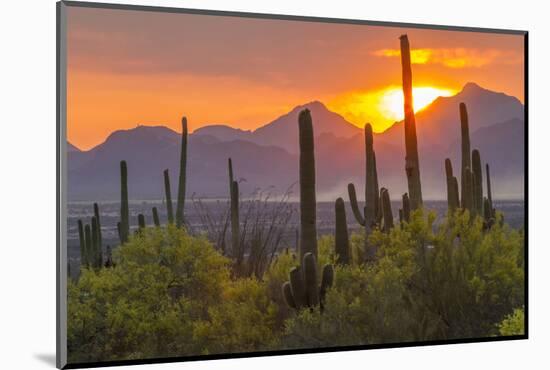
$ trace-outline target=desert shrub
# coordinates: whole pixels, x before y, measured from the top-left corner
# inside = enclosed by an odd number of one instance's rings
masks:
[[[524,310],[523,308],[519,309],[516,309],[510,314],[506,316],[502,322],[500,322],[498,326],[499,334],[503,336],[523,335],[525,334],[524,323],[525,323]]]

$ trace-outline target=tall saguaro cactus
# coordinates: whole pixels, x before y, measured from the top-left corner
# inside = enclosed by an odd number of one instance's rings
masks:
[[[335,249],[337,260],[339,264],[348,265],[351,259],[350,252],[349,237],[348,232],[346,215],[344,202],[342,198],[338,198],[335,203]]]
[[[380,199],[382,211],[383,219],[383,231],[387,233],[394,227],[393,220],[393,215],[391,207],[390,199],[388,190],[385,188],[380,189]]]
[[[456,178],[453,174],[452,164],[450,159],[446,157],[445,162],[445,166],[447,186],[447,193],[448,207],[449,211],[453,211],[460,207],[460,204],[458,190],[458,183]]]
[[[471,217],[475,213],[474,206],[473,181],[473,173],[468,166],[464,171],[464,178],[463,182],[464,186],[462,197],[463,203],[462,208],[469,211]]]
[[[98,230],[98,243],[100,250],[102,247],[102,237],[101,226],[99,208],[98,203],[94,203],[93,207],[94,209],[94,216],[96,217]]]
[[[406,164],[405,168],[407,177],[409,194],[412,211],[422,207],[423,201],[421,188],[419,158],[417,143],[416,127],[413,100],[412,87],[412,71],[411,66],[409,41],[407,35],[400,36],[401,57],[402,71],[402,79],[404,98],[404,111],[405,121],[404,125],[405,133],[406,159]]]
[[[168,223],[172,224],[174,223],[173,204],[172,206],[171,188],[170,183],[169,170],[165,168],[164,173],[164,179],[165,191],[166,201],[167,213]]]
[[[305,109],[300,112],[298,125],[299,129],[300,163],[300,172],[299,176],[300,188],[300,223],[301,227],[300,238],[300,261],[306,253],[312,253],[317,259],[317,241],[316,218],[316,199],[314,141],[314,135],[311,115],[309,109]]]
[[[475,149],[472,152],[472,164],[473,180],[473,184],[474,212],[478,215],[482,215],[483,207],[484,200],[483,200],[482,177],[482,172],[480,155],[479,150]]]
[[[469,200],[465,198],[471,196],[465,192],[466,188],[472,184],[468,184],[466,180],[467,174],[465,173],[467,168],[472,169],[471,162],[470,140],[469,131],[469,125],[467,109],[465,103],[460,103],[459,107],[461,126],[461,161],[461,207],[466,209],[466,201]]]
[[[348,192],[353,213],[358,223],[365,228],[365,251],[368,260],[374,256],[375,252],[371,250],[368,242],[368,238],[373,228],[378,222],[378,216],[381,215],[380,204],[378,194],[378,180],[376,162],[376,158],[373,145],[373,133],[371,124],[367,123],[364,128],[365,146],[365,206],[363,211],[360,210],[357,199],[355,187],[353,183],[348,184]]]
[[[493,204],[492,195],[492,191],[490,177],[490,171],[489,164],[486,164],[486,174],[487,192],[487,196],[488,204],[491,214],[493,218],[496,217],[495,210]]]
[[[84,229],[82,221],[79,219],[77,224],[78,226],[79,241],[80,245],[80,249],[81,265],[84,266],[87,264],[86,247],[85,235],[84,234]]]
[[[182,132],[181,145],[179,182],[178,187],[178,194],[176,210],[176,225],[179,229],[184,223],[184,209],[186,189],[186,176],[187,154],[187,143],[188,135],[187,118],[183,116],[182,121]]]
[[[127,166],[126,161],[120,161],[121,187],[121,207],[120,216],[121,214],[120,223],[120,240],[122,244],[128,241],[129,231],[129,209],[128,198],[127,175]]]

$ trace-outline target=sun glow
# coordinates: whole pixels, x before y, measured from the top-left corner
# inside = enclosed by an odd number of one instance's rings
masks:
[[[385,117],[396,120],[401,120],[404,116],[404,100],[403,91],[399,88],[389,88],[381,96],[379,104],[379,108]],[[414,111],[417,112],[423,109],[432,103],[437,98],[441,96],[450,96],[456,93],[452,90],[433,87],[413,87],[413,99]]]

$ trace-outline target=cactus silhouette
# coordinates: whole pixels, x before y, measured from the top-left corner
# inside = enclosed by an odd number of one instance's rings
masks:
[[[89,224],[86,224],[84,228],[85,242],[86,247],[85,250],[85,266],[90,267],[91,261],[90,254],[91,256],[92,238],[91,228]]]
[[[311,253],[317,258],[317,241],[316,218],[316,201],[315,178],[314,134],[310,110],[306,109],[300,112],[298,125],[299,127],[300,165],[299,181],[300,185],[300,223],[301,227],[300,238],[300,259],[303,260],[303,256],[307,253]]]
[[[145,220],[145,218],[143,214],[138,214],[138,223],[139,229],[140,231],[144,229],[145,229],[146,225]]]
[[[173,205],[172,203],[171,190],[169,173],[169,169],[165,169],[163,173],[164,175],[164,179],[165,193],[166,201],[167,213],[168,223],[173,224],[174,222]]]
[[[493,205],[492,194],[491,182],[490,177],[490,171],[489,164],[486,164],[486,180],[487,190],[488,206],[491,213],[492,218],[496,218],[496,212]]]
[[[97,221],[98,235],[98,243],[100,250],[102,247],[102,237],[101,226],[99,208],[98,203],[94,203],[93,207],[94,209],[94,216],[95,216]]]
[[[458,183],[456,177],[453,176],[453,172],[451,160],[447,157],[445,160],[445,168],[446,176],[447,190],[448,210],[452,211],[456,210],[460,205],[458,190]]]
[[[332,265],[325,265],[322,272],[322,278],[320,287],[318,284],[318,275],[316,258],[312,253],[308,252],[304,256],[302,264],[302,268],[298,267],[292,268],[289,275],[290,280],[282,284],[282,294],[288,306],[298,310],[305,307],[313,308],[318,305],[322,308],[326,292],[332,286],[334,278],[334,271]]]
[[[91,220],[91,232],[92,246],[90,249],[90,261],[91,265],[95,268],[100,268],[102,265],[102,249],[99,240],[100,236],[99,229],[99,224],[96,217],[94,215]]]
[[[186,189],[186,176],[187,154],[187,141],[188,135],[187,118],[183,116],[182,121],[181,151],[180,156],[180,168],[178,190],[178,194],[176,210],[176,225],[178,228],[184,225],[184,209]]]
[[[464,171],[464,178],[463,182],[464,186],[462,197],[463,204],[462,208],[469,211],[471,217],[474,215],[474,208],[473,185],[473,176],[472,172],[468,166]]]
[[[472,152],[472,161],[473,183],[473,190],[474,206],[474,210],[476,214],[481,216],[482,214],[484,200],[483,200],[482,177],[482,172],[480,155],[479,150],[475,149]]]
[[[471,169],[471,158],[470,145],[469,126],[467,109],[465,103],[460,103],[459,107],[461,126],[461,149],[462,153],[461,158],[462,158],[461,169],[461,207],[466,209],[466,200],[465,198],[471,196],[465,193],[465,188],[471,186],[471,184],[468,184],[466,180],[466,168]],[[471,177],[469,181],[471,183]]]
[[[128,241],[129,231],[129,212],[127,178],[127,165],[125,160],[120,162],[121,188],[121,205],[120,218],[120,232],[119,230],[121,244],[122,244]]]
[[[407,192],[402,195],[402,209],[403,215],[402,217],[405,222],[409,222],[410,220],[410,211],[411,213],[410,206],[410,200]]]
[[[154,224],[156,227],[160,227],[160,221],[157,208],[155,207],[153,207],[152,210],[153,220]]]
[[[335,249],[337,261],[340,264],[346,265],[350,264],[351,257],[347,224],[344,202],[342,198],[338,198],[335,203]]]
[[[85,240],[84,229],[82,221],[79,219],[77,222],[79,238],[80,254],[80,260],[81,266],[86,266],[87,262],[86,253],[86,244]]]
[[[381,215],[380,204],[378,196],[378,180],[376,164],[376,158],[373,146],[373,134],[371,125],[367,123],[364,128],[365,154],[365,206],[362,213],[359,207],[354,184],[352,183],[348,184],[348,193],[352,210],[357,222],[364,227],[365,235],[365,252],[369,261],[375,253],[368,242],[368,238],[372,230],[379,222],[379,215]]]
[[[419,158],[417,144],[416,124],[415,119],[412,90],[412,73],[410,55],[410,47],[407,35],[401,35],[400,39],[402,74],[402,81],[404,97],[404,120],[406,155],[405,161],[406,163],[405,167],[406,171],[411,208],[413,210],[420,208],[423,204],[421,187]]]
[[[380,189],[380,197],[383,219],[383,231],[387,233],[394,227],[393,218],[390,199],[388,190],[385,188]]]

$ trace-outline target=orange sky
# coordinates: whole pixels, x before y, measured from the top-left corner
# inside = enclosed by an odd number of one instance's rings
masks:
[[[433,87],[451,92],[459,91],[466,82],[472,81],[486,88],[515,96],[523,102],[523,36],[515,35],[410,29],[405,28],[228,17],[69,7],[68,16],[68,140],[81,149],[89,149],[103,141],[114,130],[132,128],[139,124],[161,124],[179,130],[180,116],[187,115],[191,130],[210,124],[225,124],[244,129],[254,129],[267,123],[297,106],[317,99],[355,124],[361,126],[369,120],[377,131],[382,131],[396,119],[382,103],[392,88],[399,88],[401,75],[398,36],[407,32],[412,47],[413,79],[415,87]]]

